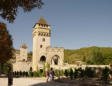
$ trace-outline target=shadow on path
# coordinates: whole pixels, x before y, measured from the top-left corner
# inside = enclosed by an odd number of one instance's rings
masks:
[[[58,79],[52,82],[44,83],[39,83],[31,85],[29,86],[104,86],[106,85],[102,85],[98,83],[97,84],[95,79],[95,81],[93,80],[86,80],[88,79],[84,80],[71,80],[67,78],[60,78],[62,79]],[[105,86],[109,86],[111,85],[107,85]]]

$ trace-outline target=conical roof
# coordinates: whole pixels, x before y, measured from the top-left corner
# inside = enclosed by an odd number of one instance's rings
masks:
[[[43,17],[40,17],[39,22],[38,20],[37,24],[42,24],[49,25]]]
[[[27,47],[25,43],[20,47],[26,49]]]

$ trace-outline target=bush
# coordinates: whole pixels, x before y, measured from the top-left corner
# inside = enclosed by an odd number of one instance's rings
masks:
[[[78,77],[80,78],[84,77],[84,70],[82,68],[78,68]]]
[[[28,72],[25,72],[25,76],[28,77]]]
[[[75,80],[78,76],[78,69],[75,69],[74,73],[73,74]]]
[[[60,75],[63,76],[64,76],[64,71],[62,70],[60,70]]]
[[[43,68],[43,76],[46,76],[46,69],[45,71],[46,67],[44,63]]]
[[[67,69],[66,68],[64,74],[67,78],[69,74]]]
[[[58,78],[59,74],[59,70],[54,70],[55,76],[57,76]]]
[[[71,67],[70,70],[70,74],[69,72],[71,80],[73,79],[73,71]]]
[[[20,70],[20,76],[22,76],[22,72]]]
[[[50,69],[50,64],[47,62],[46,68]]]
[[[29,73],[29,77],[33,77],[33,72],[30,71]]]
[[[25,77],[25,71],[23,71],[23,77]]]
[[[94,75],[94,70],[93,72],[92,68],[88,67],[85,68],[85,74],[84,72],[85,76],[89,77],[93,77]]]
[[[102,74],[102,78],[101,79],[106,82],[108,81],[109,75],[109,68],[105,67],[105,69],[103,69]]]
[[[17,76],[17,72],[15,70],[14,74],[15,78]]]
[[[19,72],[17,70],[16,74],[17,78],[19,76]]]
[[[33,77],[39,77],[39,73],[35,71],[34,73],[33,71]]]

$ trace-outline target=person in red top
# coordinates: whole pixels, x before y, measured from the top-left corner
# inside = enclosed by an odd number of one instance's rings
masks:
[[[46,72],[46,82],[48,82],[49,78],[49,69],[47,69]]]

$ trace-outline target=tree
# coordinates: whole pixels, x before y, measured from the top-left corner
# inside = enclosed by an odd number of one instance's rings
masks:
[[[46,71],[46,67],[44,63],[43,65],[43,76],[45,76]]]
[[[70,78],[72,81],[73,77],[73,70],[74,69],[70,68]]]
[[[105,69],[103,69],[102,74],[102,79],[106,84],[108,82],[109,74],[109,68],[105,67]]]
[[[2,67],[3,69],[3,64],[7,62],[11,57],[12,59],[12,51],[13,47],[12,46],[12,40],[11,36],[8,31],[6,25],[4,23],[0,23],[0,58],[1,68],[1,72],[3,70]]]
[[[74,78],[75,80],[78,76],[78,69],[75,69],[74,73],[73,76],[74,74]]]
[[[66,68],[64,74],[67,78],[68,76],[68,70]]]
[[[84,56],[82,59],[83,63],[84,62],[86,61],[86,57]]]
[[[86,77],[89,77],[90,78],[94,76],[94,70],[93,72],[92,68],[88,67],[85,68],[85,73],[84,73]]]
[[[47,69],[50,69],[50,65],[47,61],[47,66],[46,64]]]
[[[22,8],[24,11],[25,12],[30,12],[32,9],[37,8],[41,8],[43,4],[42,0],[0,0],[0,16],[4,19],[8,21],[9,23],[13,23],[17,15],[18,9],[18,8]]]

